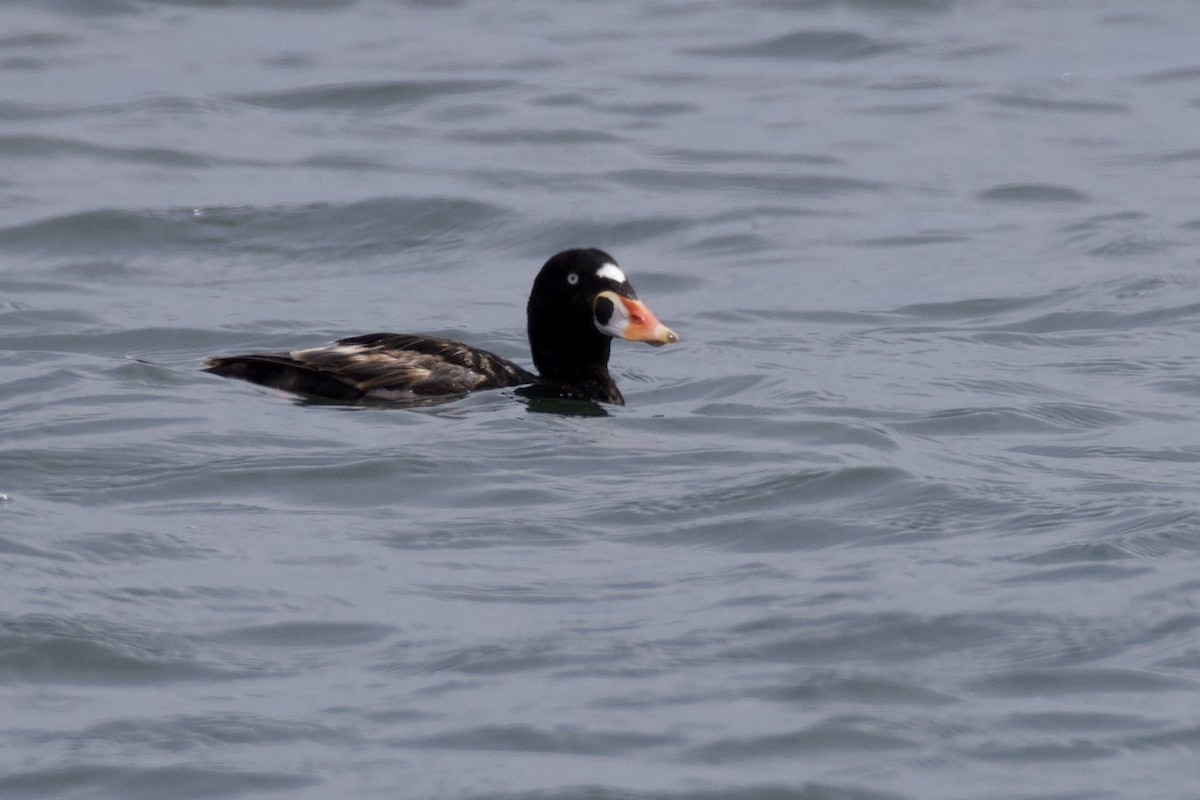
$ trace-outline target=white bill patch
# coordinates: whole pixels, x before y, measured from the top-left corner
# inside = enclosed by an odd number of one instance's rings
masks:
[[[605,278],[613,281],[619,284],[623,284],[627,282],[626,276],[620,268],[614,264],[610,263],[606,263],[596,270],[596,276],[600,278]]]

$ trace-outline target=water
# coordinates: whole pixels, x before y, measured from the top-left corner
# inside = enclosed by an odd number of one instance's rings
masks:
[[[1200,158],[1196,4],[921,0],[736,3],[244,3],[64,0],[5,4],[0,18],[0,556],[0,797],[276,797],[921,799],[1200,797],[1200,438]],[[382,329],[458,337],[528,364],[522,312],[533,274],[556,249],[593,245],[610,250],[681,345],[660,349],[617,343],[612,365],[629,405],[596,417],[533,406],[505,391],[412,411],[311,405],[197,371],[203,355],[306,345]]]

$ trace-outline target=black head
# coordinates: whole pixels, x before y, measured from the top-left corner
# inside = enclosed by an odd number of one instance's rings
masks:
[[[573,249],[559,253],[548,260],[535,279],[527,307],[528,333],[534,363],[544,378],[568,380],[602,374],[607,378],[607,367],[612,337],[659,345],[678,341],[677,335],[661,324],[640,300],[613,257],[598,249]]]

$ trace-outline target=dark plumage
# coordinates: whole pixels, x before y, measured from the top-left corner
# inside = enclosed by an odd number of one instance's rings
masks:
[[[346,402],[410,400],[423,397],[452,396],[478,390],[518,386],[529,396],[567,398],[623,405],[624,400],[607,369],[612,337],[660,345],[679,341],[642,303],[612,257],[598,249],[576,249],[562,252],[548,260],[535,279],[527,307],[528,336],[537,375],[495,354],[447,339],[409,334],[378,333],[342,339],[324,346],[281,353],[261,353],[207,358],[205,370],[310,397]]]

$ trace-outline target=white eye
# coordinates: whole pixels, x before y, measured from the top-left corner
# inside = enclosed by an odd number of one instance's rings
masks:
[[[567,280],[568,284],[572,285],[576,285],[579,281],[579,276],[577,272],[572,272],[567,275]]]

